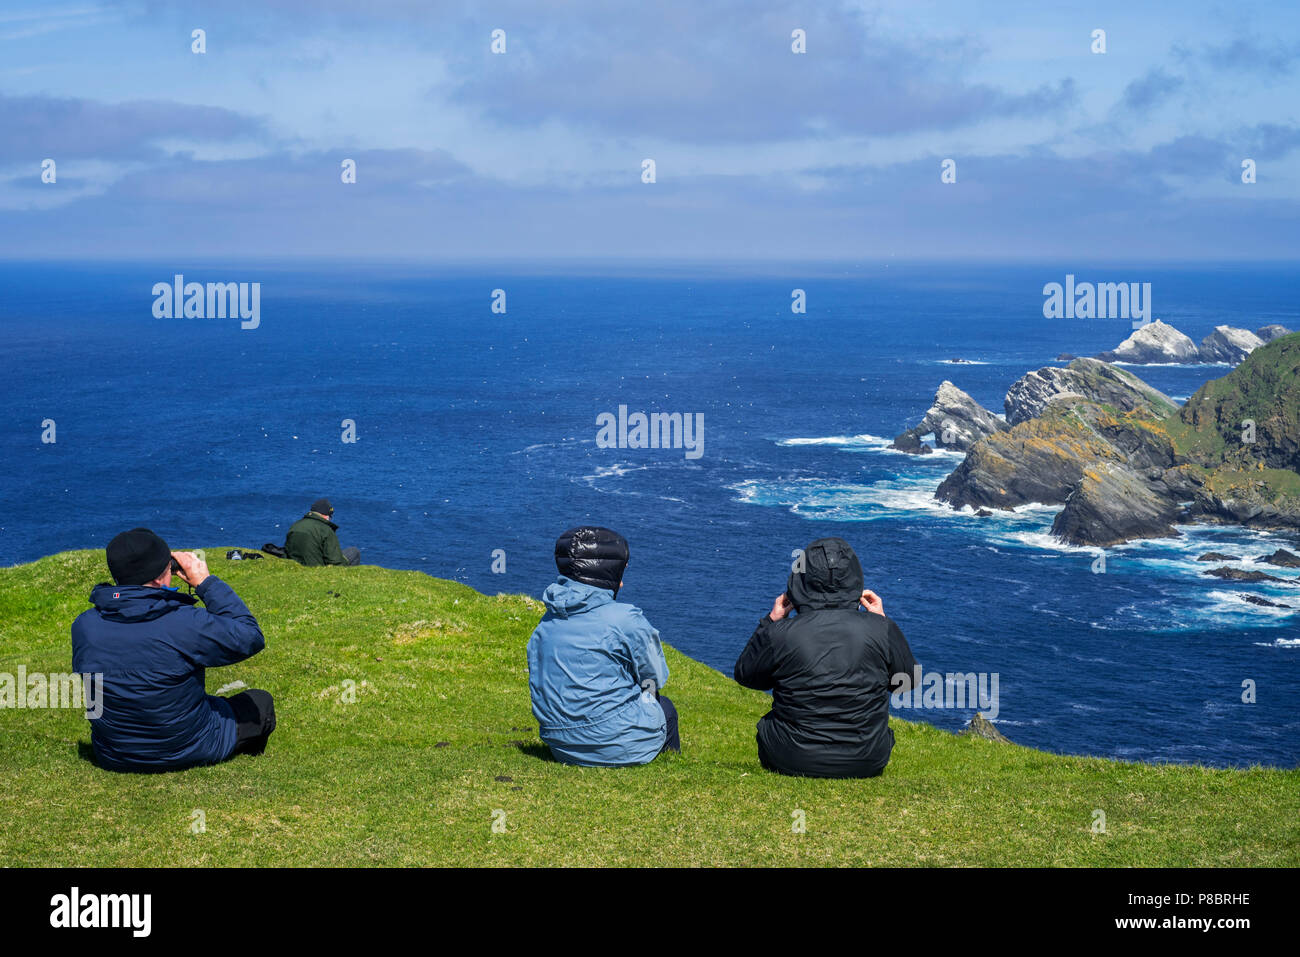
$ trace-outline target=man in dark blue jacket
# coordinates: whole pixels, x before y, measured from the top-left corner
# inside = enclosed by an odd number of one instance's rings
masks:
[[[81,674],[103,674],[103,713],[92,722],[91,739],[97,765],[114,771],[166,771],[220,762],[240,753],[261,754],[276,723],[271,695],[255,688],[230,698],[210,696],[205,693],[205,668],[231,665],[261,652],[265,640],[254,616],[228,585],[209,573],[205,561],[189,552],[172,553],[165,541],[148,529],[139,528],[117,535],[106,548],[107,563],[115,584],[97,584],[89,599],[95,607],[82,613],[71,626],[73,670]],[[205,607],[170,586],[174,567]]]

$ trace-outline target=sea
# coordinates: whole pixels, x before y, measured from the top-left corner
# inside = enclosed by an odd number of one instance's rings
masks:
[[[458,580],[484,592],[539,594],[554,577],[553,542],[564,529],[587,522],[615,528],[631,542],[622,599],[640,606],[668,644],[729,676],[737,656],[783,586],[798,550],[820,536],[846,538],[922,666],[952,688],[968,673],[997,679],[996,724],[1012,741],[1048,751],[1154,762],[1297,767],[1300,755],[1300,573],[1256,561],[1279,547],[1300,550],[1296,533],[1189,525],[1175,538],[1100,550],[1065,546],[1049,535],[1055,508],[1034,506],[985,518],[935,502],[932,493],[962,457],[945,452],[917,458],[888,450],[890,438],[917,423],[945,378],[997,413],[1008,387],[1025,372],[1114,347],[1132,331],[1130,319],[1045,319],[1046,283],[1150,282],[1152,314],[1198,340],[1218,325],[1300,327],[1300,269],[1293,264],[920,263],[484,263],[233,262],[179,257],[173,262],[0,262],[0,566],[68,549],[101,548],[119,530],[148,525],[177,549],[282,542],[287,528],[321,495],[334,502],[341,543],[360,547],[364,562]],[[178,274],[187,283],[258,283],[258,320],[156,316]],[[619,416],[676,414],[700,429],[691,447],[639,448],[620,441]],[[1179,402],[1229,366],[1133,367],[1132,371]],[[977,710],[947,694],[937,707],[895,707],[896,716],[958,731]],[[1237,583],[1207,577],[1198,556],[1212,549],[1238,557],[1232,567],[1265,570],[1290,583]],[[1289,608],[1251,604],[1252,595]]]

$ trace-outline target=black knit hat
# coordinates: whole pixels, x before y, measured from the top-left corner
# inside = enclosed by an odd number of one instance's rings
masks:
[[[310,511],[315,512],[322,515],[329,516],[333,514],[334,508],[327,498],[322,498],[315,501],[310,507]]]
[[[172,553],[167,543],[149,529],[137,528],[119,534],[110,541],[106,548],[106,557],[110,573],[116,583],[121,586],[143,585],[161,576],[170,564]]]
[[[556,541],[555,558],[558,571],[569,579],[597,587],[612,590],[616,598],[629,555],[628,542],[618,533],[604,527],[582,526],[567,530]]]

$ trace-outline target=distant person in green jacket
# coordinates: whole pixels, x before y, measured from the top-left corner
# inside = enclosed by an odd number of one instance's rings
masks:
[[[360,550],[355,547],[341,548],[336,532],[338,525],[331,520],[335,510],[329,500],[322,498],[312,504],[309,512],[289,529],[284,546],[287,557],[307,566],[344,565],[358,565],[360,561]]]

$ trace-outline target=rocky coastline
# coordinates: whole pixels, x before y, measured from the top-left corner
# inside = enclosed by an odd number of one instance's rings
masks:
[[[1202,342],[1202,348],[1250,347],[1235,370],[1204,385],[1181,407],[1128,370],[1098,358],[1075,358],[1066,367],[1050,366],[1031,371],[1012,384],[1004,398],[1004,416],[993,414],[948,380],[941,384],[923,420],[894,439],[894,450],[924,455],[940,448],[966,453],[964,459],[940,485],[934,496],[955,508],[968,507],[975,511],[1008,510],[1032,503],[1060,506],[1051,534],[1069,544],[1106,547],[1134,540],[1177,536],[1176,525],[1203,522],[1300,531],[1300,334],[1281,334],[1259,344],[1221,333],[1222,326]],[[1158,329],[1147,334],[1176,345],[1174,355],[1188,355],[1184,344]],[[922,441],[933,435],[934,449]]]

